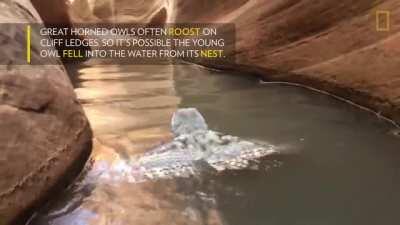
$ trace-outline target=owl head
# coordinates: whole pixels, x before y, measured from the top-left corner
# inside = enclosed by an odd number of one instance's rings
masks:
[[[184,134],[189,134],[195,131],[202,130],[207,130],[208,128],[207,124],[206,124],[205,120],[198,110],[194,108],[181,108],[183,109],[179,109],[173,114],[171,122],[171,128],[174,135],[177,136]]]

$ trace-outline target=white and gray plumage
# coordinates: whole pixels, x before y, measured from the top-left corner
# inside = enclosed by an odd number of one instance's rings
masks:
[[[136,182],[163,178],[182,177],[186,177],[200,172],[207,167],[217,171],[243,169],[249,166],[249,163],[265,156],[276,153],[276,151],[272,145],[256,143],[244,140],[235,136],[225,135],[215,131],[209,130],[204,118],[195,108],[184,108],[176,111],[172,118],[171,125],[171,129],[175,137],[171,142],[160,146],[141,156],[132,166],[131,175]]]

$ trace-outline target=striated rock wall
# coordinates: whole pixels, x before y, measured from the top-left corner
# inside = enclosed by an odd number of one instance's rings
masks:
[[[399,75],[400,11],[400,2],[396,0],[344,0],[340,1],[328,0],[324,1],[314,0],[224,0],[220,1],[206,0],[158,0],[140,1],[118,0],[75,0],[69,5],[63,0],[55,0],[37,7],[43,18],[61,21],[68,17],[67,9],[74,22],[140,22],[149,23],[176,22],[226,22],[236,24],[237,34],[236,51],[231,53],[236,56],[236,63],[209,66],[255,73],[262,76],[267,80],[292,81],[323,89],[369,107],[400,122],[400,86]],[[380,10],[388,11],[390,15],[390,29],[386,31],[376,31],[376,12]],[[51,9],[55,5],[59,6],[55,14]],[[37,4],[43,0],[31,0]]]
[[[400,0],[344,0],[340,1],[298,0],[226,0],[222,1],[202,0],[177,0],[175,12],[177,22],[230,22],[236,25],[237,38],[236,51],[232,53],[236,55],[236,64],[218,65],[207,65],[222,68],[249,71],[261,75],[267,80],[292,81],[320,88],[370,107],[400,122]],[[390,31],[376,31],[376,10],[385,10],[390,12]]]
[[[26,52],[24,26],[10,26],[9,29],[0,29],[0,37],[2,44],[0,60],[0,112],[0,224],[22,224],[29,216],[34,208],[43,203],[47,196],[59,193],[80,171],[89,156],[91,147],[91,130],[83,111],[77,100],[71,83],[62,65],[40,66],[18,65],[21,57],[16,57]],[[40,22],[39,16],[27,0],[2,0],[0,4],[0,22],[17,23]],[[35,46],[32,46],[32,57],[38,57]]]
[[[69,7],[69,11],[72,21],[76,23],[94,22],[105,23],[103,22],[128,23],[161,23],[170,22],[173,14],[172,12],[174,7],[174,0],[150,0],[142,1],[120,0],[74,0]]]

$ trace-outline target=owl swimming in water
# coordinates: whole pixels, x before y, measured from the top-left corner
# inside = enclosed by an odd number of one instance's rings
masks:
[[[160,146],[152,150],[140,157],[132,165],[131,171],[135,181],[152,180],[157,179],[177,177],[185,177],[199,173],[205,169],[218,171],[243,169],[248,167],[250,163],[268,155],[278,153],[273,146],[268,144],[251,142],[231,135],[225,135],[216,131],[209,130],[204,118],[195,108],[184,108],[176,111],[173,115],[171,122],[171,130],[174,135],[174,139],[170,142]]]

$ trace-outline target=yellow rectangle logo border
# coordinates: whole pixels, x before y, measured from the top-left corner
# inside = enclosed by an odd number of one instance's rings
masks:
[[[376,13],[376,30],[379,31],[390,31],[390,11],[386,10],[377,10]],[[380,26],[381,19],[379,18],[382,16],[384,16],[386,24],[384,25],[386,26]]]

